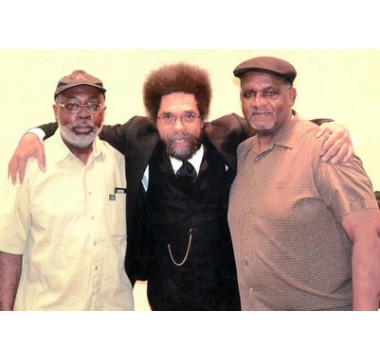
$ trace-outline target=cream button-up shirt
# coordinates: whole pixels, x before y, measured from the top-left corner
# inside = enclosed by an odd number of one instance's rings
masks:
[[[14,186],[9,182],[3,195],[0,213],[0,251],[23,255],[23,268],[15,304],[15,310],[133,310],[132,286],[124,270],[124,262],[126,247],[126,186],[123,156],[107,144],[96,138],[91,156],[86,166],[68,150],[57,131],[55,135],[45,142],[46,160],[46,172],[40,172],[36,159],[30,159],[27,166],[24,184]]]

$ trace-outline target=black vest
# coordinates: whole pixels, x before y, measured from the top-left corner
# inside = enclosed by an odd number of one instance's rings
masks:
[[[188,179],[178,179],[174,173],[169,159],[160,144],[149,162],[149,187],[147,193],[147,200],[152,246],[148,285],[148,298],[153,310],[240,310],[240,305],[233,252],[227,221],[228,193],[235,174],[231,169],[226,169],[225,163],[214,147],[210,143],[204,142],[205,152],[198,177],[194,184]],[[192,239],[187,259],[182,266],[176,266],[173,262],[181,263],[184,259],[188,248],[190,232]],[[169,244],[173,259],[169,256]]]

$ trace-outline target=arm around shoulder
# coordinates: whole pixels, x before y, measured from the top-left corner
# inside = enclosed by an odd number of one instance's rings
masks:
[[[327,161],[331,160],[332,163],[336,163],[340,161],[347,162],[352,156],[354,152],[353,145],[353,141],[347,128],[341,124],[331,119],[315,119],[311,121],[320,126],[320,131],[316,135],[316,137],[320,137],[324,135],[328,135],[327,139],[324,143],[323,147],[321,150],[322,161]]]
[[[99,136],[101,140],[105,141],[120,152],[125,153],[129,144],[130,139],[135,137],[136,133],[145,127],[146,128],[154,128],[152,123],[145,117],[141,116],[134,116],[124,124],[110,125],[104,125],[101,132]]]
[[[18,145],[8,165],[8,176],[11,177],[13,184],[15,184],[17,180],[17,174],[19,177],[20,183],[23,183],[25,175],[25,170],[27,162],[30,157],[36,157],[41,171],[45,171],[45,154],[43,146],[36,134],[30,133],[26,133],[20,140]]]

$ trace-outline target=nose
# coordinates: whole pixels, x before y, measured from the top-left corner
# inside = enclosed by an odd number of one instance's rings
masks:
[[[174,129],[179,130],[181,130],[185,128],[185,125],[184,125],[182,120],[180,116],[178,116],[175,121],[173,125]]]
[[[81,106],[81,108],[78,113],[78,117],[83,118],[91,118],[91,114],[89,112],[87,108],[87,106]]]
[[[255,94],[257,95],[253,97],[251,101],[251,105],[255,107],[257,107],[261,106],[266,103],[266,101],[264,97],[259,94]]]

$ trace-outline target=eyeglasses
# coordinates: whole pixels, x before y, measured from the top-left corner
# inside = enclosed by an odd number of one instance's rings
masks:
[[[100,111],[104,106],[104,105],[97,103],[93,103],[91,102],[84,105],[76,103],[64,103],[66,104],[56,103],[56,104],[61,107],[67,112],[72,113],[77,113],[83,108],[85,108],[87,112],[92,113],[96,113]]]
[[[173,125],[179,117],[181,119],[183,124],[192,124],[196,119],[200,118],[200,115],[196,115],[195,113],[191,112],[186,112],[181,115],[177,116],[171,113],[165,113],[160,116],[157,117],[157,119],[162,121],[163,124],[168,125]]]

